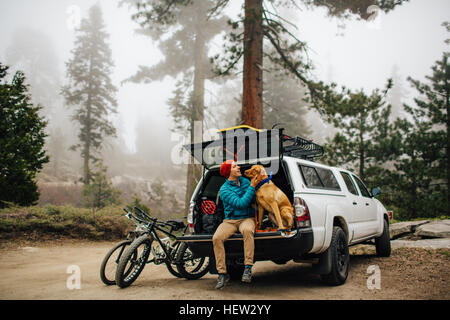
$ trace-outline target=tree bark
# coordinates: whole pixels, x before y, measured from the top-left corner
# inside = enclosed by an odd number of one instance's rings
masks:
[[[195,47],[194,85],[193,94],[193,110],[190,124],[191,138],[191,144],[202,142],[203,135],[204,109],[205,78],[204,61],[206,54],[206,43],[201,29],[197,28],[196,32]],[[191,155],[188,167],[186,184],[185,205],[185,215],[188,212],[190,204],[190,200],[194,190],[202,175],[202,164],[194,164],[194,159]],[[196,126],[195,125],[196,121],[200,126],[197,126],[200,130],[195,131]]]
[[[84,179],[83,183],[87,186],[90,182],[90,170],[89,166],[90,156],[90,136],[91,130],[90,126],[91,116],[91,111],[90,102],[89,102],[87,114],[86,135],[86,139],[84,149]]]
[[[245,0],[244,46],[244,63],[243,86],[242,123],[259,129],[263,128],[263,102],[262,98],[263,86],[263,53],[262,6],[262,0]]]
[[[446,136],[447,140],[446,151],[446,162],[447,160],[446,167],[447,189],[447,215],[450,215],[450,138],[449,134],[450,128],[450,95],[448,79],[450,78],[450,76],[448,73],[448,69],[447,65],[448,58],[444,58],[444,63],[443,65],[445,69],[445,73],[446,103]]]
[[[86,106],[87,107],[86,126],[86,133],[84,151],[84,179],[83,183],[86,185],[90,184],[90,170],[89,166],[90,156],[91,132],[92,128],[91,127],[91,96],[92,92],[91,88],[92,70],[92,57],[90,57],[89,64],[90,62],[89,71],[89,79],[88,94]]]

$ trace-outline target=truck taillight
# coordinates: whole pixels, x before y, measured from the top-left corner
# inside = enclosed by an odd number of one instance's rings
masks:
[[[393,211],[387,211],[387,213],[390,221],[391,220],[393,219]]]
[[[308,207],[306,203],[303,199],[299,197],[295,197],[294,199],[295,219],[297,227],[311,227],[311,224],[309,211]]]
[[[194,207],[194,203],[190,204],[190,205],[187,217],[187,222],[190,234],[191,232],[191,235],[194,231],[193,216]]]

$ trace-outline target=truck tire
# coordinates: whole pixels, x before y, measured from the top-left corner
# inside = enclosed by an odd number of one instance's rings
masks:
[[[391,252],[391,247],[389,230],[389,226],[386,220],[384,220],[383,234],[380,237],[375,239],[376,253],[377,256],[382,257],[389,257]]]
[[[348,276],[349,266],[349,253],[347,237],[344,231],[338,226],[334,226],[332,236],[331,243],[329,248],[331,256],[331,271],[329,274],[321,275],[322,280],[327,283],[335,286],[344,284]]]

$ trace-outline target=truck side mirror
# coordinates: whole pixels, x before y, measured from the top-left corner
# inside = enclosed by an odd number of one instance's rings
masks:
[[[371,193],[373,197],[375,197],[381,194],[381,189],[379,187],[375,187],[371,189]]]

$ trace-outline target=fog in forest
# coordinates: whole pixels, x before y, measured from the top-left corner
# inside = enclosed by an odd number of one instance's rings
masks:
[[[175,208],[184,206],[184,194],[186,179],[186,164],[174,164],[171,157],[181,135],[189,142],[187,132],[173,132],[176,126],[167,103],[181,77],[166,76],[148,83],[133,83],[125,80],[133,76],[141,66],[153,66],[165,58],[155,42],[149,37],[135,32],[141,27],[131,19],[133,12],[127,5],[118,6],[120,1],[102,0],[0,0],[0,61],[10,67],[10,76],[17,70],[23,71],[28,80],[33,102],[44,107],[42,111],[47,120],[47,146],[51,159],[38,176],[41,193],[40,204],[70,202],[81,206],[80,199],[71,196],[70,188],[80,184],[83,163],[79,152],[68,149],[78,141],[77,125],[70,119],[74,109],[67,106],[60,90],[66,83],[66,62],[70,59],[76,35],[74,26],[87,15],[89,8],[98,3],[101,9],[114,64],[111,80],[118,90],[116,96],[119,112],[110,118],[117,130],[117,138],[108,138],[103,147],[102,156],[112,182],[121,188],[124,197],[130,199],[136,194],[145,202],[154,196],[164,200],[162,193],[176,196]],[[432,65],[448,48],[444,41],[449,37],[442,23],[449,20],[450,4],[448,0],[412,0],[387,13],[379,12],[373,21],[344,20],[327,17],[326,11],[320,8],[308,9],[300,6],[299,10],[278,9],[278,14],[293,23],[288,27],[300,39],[308,44],[308,54],[314,66],[311,72],[312,78],[354,89],[362,89],[368,94],[376,88],[383,89],[389,77],[394,80],[394,87],[389,98],[397,115],[401,115],[401,103],[412,103],[411,89],[406,77],[424,81]],[[238,72],[236,77],[220,82],[205,81],[205,127],[219,129],[239,124],[240,102],[242,91],[242,72]],[[320,143],[336,131],[315,112],[303,107],[306,120],[295,134],[308,133],[308,138]],[[242,10],[242,0],[232,0],[225,13],[234,19]],[[208,45],[209,54],[222,53],[222,34],[218,34]],[[167,188],[162,192],[161,183]],[[64,185],[69,189],[64,194]]]

